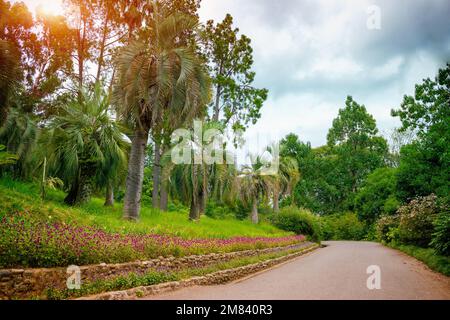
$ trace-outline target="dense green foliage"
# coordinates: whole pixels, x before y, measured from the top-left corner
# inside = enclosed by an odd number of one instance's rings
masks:
[[[434,232],[432,235],[432,240],[430,244],[435,248],[438,253],[443,255],[450,256],[450,215],[448,210],[443,210],[437,217],[434,222]]]
[[[347,213],[330,215],[323,217],[321,222],[322,226],[323,240],[362,240],[365,235],[365,227],[364,223],[359,220],[357,215],[350,212],[345,212]]]
[[[303,209],[299,209],[292,206],[283,208],[278,214],[273,215],[270,219],[274,225],[283,230],[294,232],[297,234],[302,234],[310,236],[311,239],[318,242],[321,238],[321,230],[320,226],[319,217],[314,215],[310,211]]]
[[[399,206],[399,201],[395,198],[396,186],[396,169],[392,168],[379,168],[372,172],[365,181],[362,187],[355,196],[355,210],[357,213],[360,220],[372,223],[379,218],[381,214],[394,214]]]

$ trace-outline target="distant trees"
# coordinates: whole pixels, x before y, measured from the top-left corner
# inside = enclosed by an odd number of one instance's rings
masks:
[[[329,214],[346,210],[354,209],[354,197],[370,173],[377,168],[384,166],[388,151],[386,139],[378,135],[375,119],[369,114],[364,106],[357,103],[349,96],[346,101],[345,107],[339,110],[338,116],[333,122],[327,136],[327,145],[317,148],[313,148],[308,144],[302,142],[296,135],[290,134],[281,141],[281,154],[295,159],[301,174],[301,179],[296,185],[293,194],[293,202],[320,214]]]

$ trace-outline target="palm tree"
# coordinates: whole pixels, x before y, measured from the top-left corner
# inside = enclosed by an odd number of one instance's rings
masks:
[[[294,187],[298,182],[300,178],[300,174],[298,168],[297,162],[294,158],[287,156],[279,156],[279,145],[272,145],[267,147],[267,150],[272,156],[277,158],[279,164],[277,173],[273,177],[272,181],[273,209],[274,212],[279,212],[279,198],[285,195],[290,196]]]
[[[194,117],[200,108],[204,108],[210,97],[210,82],[202,64],[192,48],[184,46],[179,40],[186,32],[195,29],[198,23],[195,18],[181,14],[173,14],[165,18],[156,15],[152,28],[154,35],[147,42],[143,41],[135,42],[124,48],[118,60],[117,78],[114,87],[114,99],[118,110],[118,114],[131,125],[134,131],[131,137],[131,144],[124,202],[124,218],[128,219],[137,220],[139,216],[145,157],[145,150],[150,130],[160,124],[168,112],[186,121]]]
[[[223,182],[225,176],[223,173],[226,164],[208,164],[203,157],[205,153],[205,143],[209,145],[210,141],[205,141],[204,134],[209,130],[217,130],[217,134],[221,131],[222,127],[218,122],[210,122],[208,123],[202,123],[201,131],[201,135],[196,134],[195,130],[191,130],[192,132],[190,141],[183,141],[191,151],[189,164],[181,164],[175,165],[171,160],[171,150],[165,153],[162,160],[163,168],[163,181],[166,185],[170,185],[169,191],[173,198],[177,198],[183,202],[189,204],[190,208],[189,218],[194,221],[198,220],[205,209],[211,187],[211,176],[212,168],[216,168],[216,174],[214,178],[215,182]],[[202,155],[202,162],[197,164],[194,157]],[[207,150],[213,153],[220,150]]]
[[[81,89],[81,99],[75,99],[63,108],[63,112],[50,120],[47,131],[43,134],[42,143],[47,146],[43,157],[47,157],[50,169],[58,176],[62,178],[65,185],[69,187],[69,191],[64,201],[71,206],[87,202],[90,198],[92,190],[97,181],[101,181],[105,176],[110,177],[122,163],[126,163],[127,155],[127,143],[119,125],[108,113],[109,105],[109,96],[103,92],[100,85],[98,83],[91,94]],[[105,174],[105,170],[110,170],[110,174]]]
[[[244,165],[238,177],[239,194],[243,202],[251,206],[251,221],[256,224],[259,222],[258,207],[258,202],[261,197],[268,195],[273,184],[273,177],[265,173],[267,166],[266,161],[260,156],[250,156],[251,160],[251,165]]]

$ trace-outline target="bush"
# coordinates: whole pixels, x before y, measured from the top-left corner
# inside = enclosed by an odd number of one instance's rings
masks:
[[[224,204],[218,204],[211,200],[210,201],[209,200],[205,209],[205,215],[211,218],[216,219],[221,219],[234,218],[236,214],[235,215],[235,210]]]
[[[321,230],[319,217],[314,215],[309,211],[305,209],[300,209],[293,206],[282,208],[278,214],[272,215],[269,219],[275,226],[283,230],[288,231],[295,232],[296,234],[300,234],[309,236],[311,240],[316,241],[320,241],[321,237]]]
[[[325,216],[323,218],[323,228],[324,238],[328,240],[363,240],[365,233],[365,225],[360,221],[355,213],[348,212],[343,214],[337,214]]]
[[[428,246],[431,242],[434,229],[433,223],[439,213],[440,209],[437,203],[437,197],[433,194],[426,197],[419,197],[411,201],[410,203],[399,208],[397,212],[399,215],[399,240],[403,243],[408,244],[412,244],[424,247]]]
[[[376,226],[376,236],[377,240],[378,240],[385,243],[389,243],[396,240],[396,234],[398,234],[399,217],[397,216],[383,216],[377,221]]]
[[[447,256],[450,256],[450,212],[446,210],[439,214],[434,222],[434,233],[432,234],[432,238],[431,245],[436,251],[439,254]]]

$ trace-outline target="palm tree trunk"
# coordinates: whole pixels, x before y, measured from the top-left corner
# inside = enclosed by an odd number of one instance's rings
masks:
[[[280,212],[279,211],[279,192],[277,188],[276,187],[273,193],[273,211],[276,213]]]
[[[154,159],[153,170],[153,181],[152,200],[152,204],[153,208],[159,208],[160,206],[159,198],[160,180],[161,169],[160,164],[160,144],[156,142],[155,145]]]
[[[199,194],[198,190],[197,175],[197,165],[193,164],[192,165],[191,177],[192,179],[192,190],[191,201],[189,219],[195,221],[199,220],[200,216],[198,196]]]
[[[163,211],[167,211],[168,205],[168,186],[166,181],[162,181],[161,183],[160,198],[160,209]]]
[[[258,213],[257,203],[257,199],[255,197],[252,204],[252,208],[251,217],[252,221],[254,224],[258,224],[259,220]]]
[[[202,166],[203,171],[202,180],[202,188],[200,192],[199,201],[199,213],[200,215],[205,213],[206,205],[207,205],[208,193],[208,188],[207,181],[208,183],[207,174],[207,169],[204,163]]]
[[[145,150],[148,138],[148,130],[136,129],[132,139],[131,148],[128,166],[128,172],[126,180],[126,189],[124,201],[124,211],[123,216],[125,219],[138,220],[139,216],[141,201],[142,187],[144,174],[145,154]]]
[[[114,191],[113,186],[111,182],[108,182],[106,189],[106,193],[104,206],[114,207]]]

